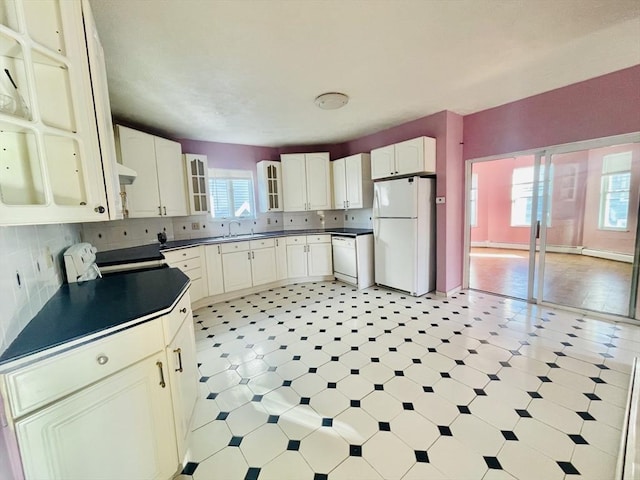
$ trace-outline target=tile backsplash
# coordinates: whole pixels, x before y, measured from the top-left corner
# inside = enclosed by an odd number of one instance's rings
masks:
[[[82,227],[82,239],[92,244],[102,251],[124,248],[157,242],[157,233],[162,231],[166,232],[168,240],[178,240],[211,237],[227,235],[230,229],[232,234],[244,234],[282,230],[342,227],[351,228],[372,228],[372,209],[367,209],[278,213],[260,213],[256,219],[239,220],[239,224],[233,220],[230,225],[228,220],[215,220],[205,215],[199,215],[183,217],[137,219],[129,219],[105,222],[85,223]]]
[[[4,351],[31,319],[37,314],[65,280],[63,253],[67,247],[80,240],[81,226],[76,224],[0,227],[0,249],[3,253],[3,260],[0,264],[0,303],[3,307],[0,311],[0,352]]]

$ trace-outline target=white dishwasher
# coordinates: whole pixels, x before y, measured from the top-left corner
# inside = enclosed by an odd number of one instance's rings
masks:
[[[338,279],[353,284],[357,284],[358,271],[357,264],[356,239],[349,237],[332,236],[333,263],[334,269],[334,276]]]

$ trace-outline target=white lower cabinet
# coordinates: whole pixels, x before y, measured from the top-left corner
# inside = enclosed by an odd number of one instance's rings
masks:
[[[251,242],[251,261],[252,285],[256,286],[274,282],[277,280],[276,261],[276,253],[273,239],[266,239],[264,240],[255,240]]]
[[[165,355],[162,351],[102,381],[17,422],[16,431],[26,480],[83,480],[121,478],[165,480],[175,473],[178,462],[176,448],[170,391],[166,383],[161,386],[161,377],[167,378]]]
[[[308,275],[312,277],[315,276],[333,275],[332,252],[332,247],[329,239],[329,243],[308,244]]]
[[[191,282],[190,295],[191,301],[195,302],[206,296],[208,292],[206,271],[203,273],[205,267],[204,251],[202,246],[196,246],[173,251],[163,252],[163,255],[170,266],[178,268],[189,277]]]
[[[324,276],[333,275],[333,269],[331,243],[331,235],[314,235],[312,236],[296,236],[287,238],[287,260],[288,274],[289,278]]]
[[[235,242],[237,243],[223,244],[221,247],[224,284],[224,291],[228,292],[252,287],[251,254],[249,246],[249,242]]]
[[[8,419],[15,429],[25,480],[103,480],[119,478],[167,480],[175,474],[185,457],[185,446],[198,389],[198,378],[193,321],[189,293],[185,293],[170,313],[58,354],[3,373],[0,377],[6,395]]]
[[[222,261],[221,245],[209,245],[205,247],[205,253],[208,288],[208,296],[218,295],[224,293],[224,283]]]
[[[286,243],[285,238],[276,238],[275,241],[276,265],[276,280],[283,280],[288,278],[287,263],[287,247]]]
[[[171,395],[173,403],[178,460],[182,461],[185,457],[190,429],[190,423],[198,395],[198,374],[193,320],[191,315],[183,315],[184,319],[181,326],[173,339],[167,347],[167,366],[171,388]]]

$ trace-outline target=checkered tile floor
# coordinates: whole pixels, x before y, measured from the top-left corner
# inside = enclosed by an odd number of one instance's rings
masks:
[[[360,291],[339,282],[294,284],[196,310],[195,314],[201,393],[195,412],[189,458],[182,477],[198,480],[445,479],[612,479],[614,475],[632,359],[640,353],[640,327],[612,323],[468,290],[447,299],[430,295],[417,298],[376,287]]]

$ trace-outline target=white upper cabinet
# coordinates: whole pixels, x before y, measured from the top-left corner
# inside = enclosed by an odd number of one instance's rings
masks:
[[[358,154],[331,162],[332,166],[334,194],[334,209],[369,208],[372,206],[373,192],[373,184],[371,178],[371,163],[369,154]]]
[[[434,138],[426,137],[419,137],[413,139],[377,149],[371,150],[371,158],[372,178],[375,179],[412,174],[425,173],[435,173],[436,169],[436,143]]]
[[[281,154],[284,206],[284,211],[331,210],[331,186],[329,154],[325,153],[295,154]]]
[[[257,163],[257,170],[259,206],[261,212],[283,211],[282,194],[281,162],[263,160]]]
[[[382,147],[371,151],[371,170],[373,179],[383,178],[395,175],[395,145],[390,145],[388,146]]]
[[[181,156],[181,147],[179,143],[158,137],[126,127],[116,125],[116,135],[119,146],[120,157],[122,164],[135,170],[137,174],[135,182],[131,185],[125,186],[126,198],[125,207],[129,217],[134,218],[165,216],[181,216],[188,215],[186,185]]]
[[[0,33],[0,70],[3,79],[0,83],[0,225],[100,221],[116,218],[116,196],[114,190],[107,192],[112,196],[113,212],[109,211],[103,164],[114,159],[103,158],[99,141],[95,104],[108,109],[108,101],[96,97],[108,95],[105,88],[94,90],[89,68],[89,55],[97,52],[91,15],[88,3],[45,0],[23,2],[4,0],[0,23],[4,27]],[[103,59],[98,55],[92,63],[96,79],[104,74]],[[113,185],[112,169],[108,169],[108,184]],[[109,139],[105,137],[102,146],[108,146]],[[98,111],[101,120],[107,113]],[[87,37],[83,26],[87,19]]]
[[[189,201],[189,215],[203,215],[209,213],[208,174],[208,161],[206,155],[185,154],[184,157],[186,173],[187,188]]]

